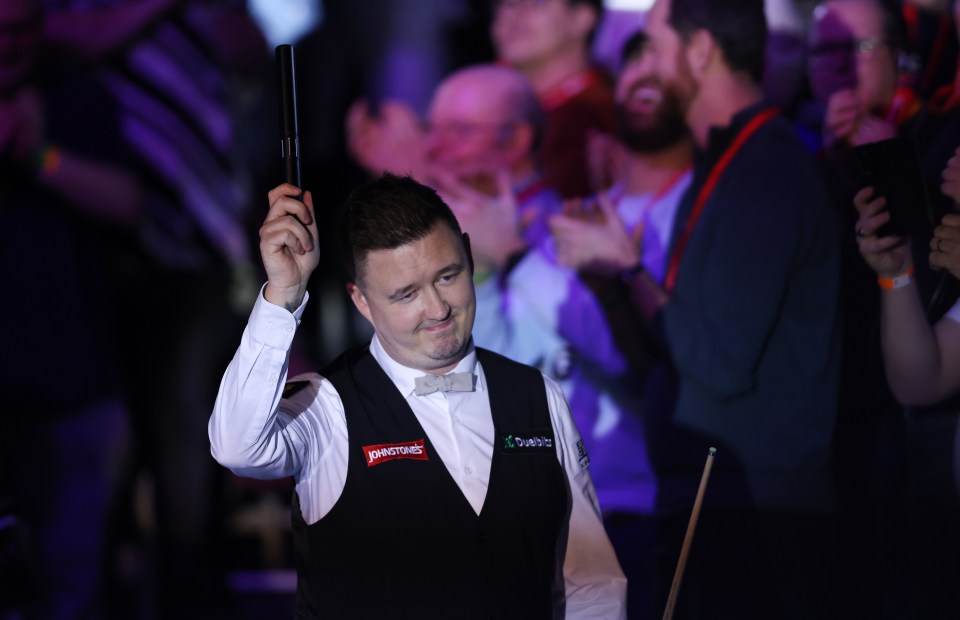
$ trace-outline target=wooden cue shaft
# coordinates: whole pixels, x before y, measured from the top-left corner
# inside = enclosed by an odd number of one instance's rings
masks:
[[[671,620],[674,610],[687,559],[696,527],[705,491],[716,452],[716,448],[711,447],[709,450],[699,487],[686,532],[663,616],[663,620]]]

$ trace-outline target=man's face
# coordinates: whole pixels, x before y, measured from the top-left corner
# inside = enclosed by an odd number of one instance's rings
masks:
[[[618,132],[621,141],[632,151],[641,153],[656,152],[675,144],[687,131],[680,97],[675,84],[665,88],[654,72],[654,57],[645,45],[626,60],[620,73],[615,92]]]
[[[884,41],[882,10],[870,2],[857,0],[850,2],[826,2],[814,11],[810,37],[810,58],[809,75],[812,89],[823,100],[841,88],[853,88],[864,111],[876,112],[886,108],[894,96],[897,80],[896,52]]]
[[[501,59],[516,67],[534,66],[556,56],[570,46],[585,46],[589,29],[583,29],[580,12],[585,8],[573,5],[567,0],[498,0],[496,5],[491,33],[494,44]]]
[[[470,339],[475,313],[475,295],[466,250],[462,239],[445,223],[439,221],[425,238],[391,250],[379,250],[368,253],[359,283],[349,286],[351,297],[360,312],[372,325],[386,352],[396,361],[405,366],[437,374],[450,371],[462,358]]]
[[[39,42],[41,21],[35,0],[1,0],[0,5],[0,94],[14,90],[22,84],[31,70]]]
[[[669,24],[670,0],[656,0],[648,14],[645,28],[648,38],[645,51],[649,56],[650,68],[649,73],[658,83],[661,89],[675,100],[672,105],[678,105],[685,116],[697,94],[699,89],[693,77],[686,55],[686,47],[680,36]]]
[[[495,91],[495,86],[475,77],[457,76],[439,86],[429,110],[429,124],[425,139],[425,151],[428,164],[435,166],[469,184],[479,183],[483,178],[494,178],[497,170],[509,168],[510,164],[507,148],[508,137],[516,125],[509,110],[504,110]]]

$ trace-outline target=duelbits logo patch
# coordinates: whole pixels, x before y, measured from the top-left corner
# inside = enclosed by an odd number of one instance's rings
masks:
[[[555,445],[554,439],[551,431],[530,431],[528,432],[522,432],[512,433],[501,436],[500,445],[502,450],[507,453],[525,454],[538,453],[553,453]]]

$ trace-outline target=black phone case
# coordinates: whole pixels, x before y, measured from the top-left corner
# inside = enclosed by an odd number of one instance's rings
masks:
[[[877,236],[904,235],[926,231],[930,228],[932,220],[930,201],[919,158],[918,150],[914,141],[903,136],[854,147],[852,151],[854,167],[861,187],[873,186],[875,197],[886,197],[886,208],[890,213],[891,219],[877,231]]]

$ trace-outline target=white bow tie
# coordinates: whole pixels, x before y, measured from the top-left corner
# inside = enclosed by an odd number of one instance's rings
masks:
[[[474,383],[473,374],[469,372],[460,372],[443,375],[432,375],[430,374],[415,378],[415,393],[419,396],[430,394],[437,391],[458,391],[465,392],[474,390]]]

